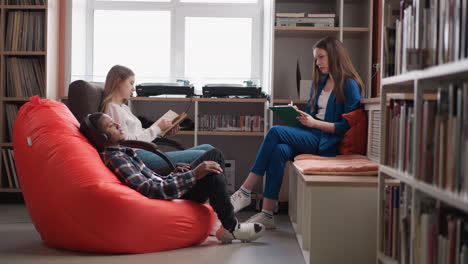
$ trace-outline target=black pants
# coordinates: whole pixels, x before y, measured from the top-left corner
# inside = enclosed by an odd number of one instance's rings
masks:
[[[226,186],[226,180],[223,173],[218,174],[210,173],[203,178],[197,181],[197,183],[185,194],[181,198],[201,203],[205,203],[209,198],[210,204],[216,213],[224,228],[228,230],[233,231],[237,222]],[[207,151],[205,153],[190,164],[192,169],[196,168],[198,165],[204,161],[214,161],[219,163],[224,171],[224,156],[222,152],[216,148]]]

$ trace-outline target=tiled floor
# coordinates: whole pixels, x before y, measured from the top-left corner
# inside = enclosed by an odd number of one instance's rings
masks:
[[[297,264],[303,264],[304,260],[287,215],[278,215],[276,219],[278,227],[275,231],[267,231],[266,235],[253,243],[236,243],[224,245],[218,243],[215,238],[209,237],[203,244],[192,247],[163,252],[144,254],[110,255],[90,254],[50,248],[43,244],[31,221],[24,205],[18,204],[0,204],[0,263],[4,264],[25,263],[32,263],[36,264],[49,263],[65,264],[81,263],[106,264],[135,263],[154,264],[158,263],[171,264],[185,263],[194,264],[198,263],[209,264],[213,263],[274,264],[278,263]],[[239,216],[240,220],[244,219],[254,212],[242,212]]]

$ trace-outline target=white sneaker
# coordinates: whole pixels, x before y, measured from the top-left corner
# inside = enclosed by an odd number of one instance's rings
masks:
[[[246,223],[260,223],[265,226],[266,229],[275,229],[276,227],[274,220],[274,218],[269,218],[266,216],[265,216],[263,212],[261,212],[254,215],[247,220]]]
[[[231,203],[234,208],[234,213],[236,213],[247,206],[250,205],[251,201],[251,197],[250,196],[248,197],[243,194],[242,193],[240,190],[238,190],[229,198],[231,199]]]
[[[255,240],[261,236],[265,232],[265,228],[262,224],[258,223],[238,223],[235,229],[232,233],[221,226],[216,233],[216,238],[223,243],[230,243],[234,240],[239,240],[243,242],[250,242]]]

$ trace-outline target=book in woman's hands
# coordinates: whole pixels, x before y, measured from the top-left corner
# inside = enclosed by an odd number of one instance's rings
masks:
[[[180,114],[178,114],[175,112],[171,110],[167,111],[162,117],[157,120],[156,123],[157,124],[162,120],[164,119],[169,120],[172,122],[172,125],[161,132],[160,136],[162,137],[164,136],[171,130],[176,126],[180,124],[183,120],[187,118],[187,114],[184,112]]]
[[[300,115],[293,106],[289,105],[282,105],[278,106],[272,106],[268,108],[271,110],[282,120],[289,126],[302,127],[302,125],[296,117],[300,116]]]

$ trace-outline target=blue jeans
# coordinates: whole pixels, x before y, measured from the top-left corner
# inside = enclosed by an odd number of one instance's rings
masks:
[[[254,163],[250,171],[258,175],[262,176],[266,174],[265,188],[263,196],[273,200],[278,200],[278,198],[284,174],[285,165],[287,161],[292,161],[295,156],[301,154],[314,154],[318,153],[320,137],[320,131],[313,129],[305,129],[287,126],[273,126],[268,132],[262,143],[258,152]]]
[[[207,144],[203,144],[192,148],[180,151],[164,152],[170,159],[174,163],[191,163],[207,151],[215,148],[211,145]],[[135,151],[138,156],[149,169],[154,170],[164,167],[168,166],[166,162],[161,158],[157,155],[151,152],[144,150],[140,149]]]

